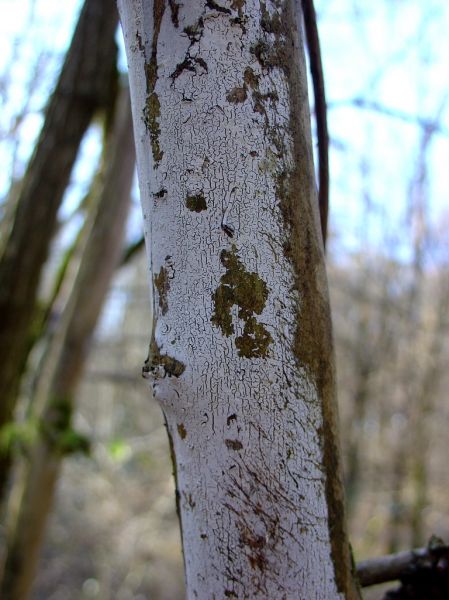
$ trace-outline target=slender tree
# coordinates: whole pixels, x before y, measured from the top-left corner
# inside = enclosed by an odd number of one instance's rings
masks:
[[[12,420],[20,383],[31,341],[34,321],[36,317],[36,296],[41,273],[55,228],[58,210],[82,139],[96,110],[110,101],[116,58],[114,34],[117,26],[117,12],[108,0],[86,0],[58,81],[45,113],[44,125],[21,186],[12,226],[5,236],[0,254],[0,429]],[[0,456],[0,500],[3,494],[9,471],[10,458],[5,449]]]
[[[42,365],[34,405],[43,406],[40,422],[37,442],[31,449],[22,492],[16,516],[8,536],[7,553],[0,596],[12,600],[25,600],[29,594],[34,575],[45,528],[63,458],[68,453],[85,448],[85,440],[74,431],[71,425],[71,419],[74,408],[76,388],[86,359],[90,340],[112,276],[121,256],[122,250],[121,242],[127,215],[135,162],[134,146],[128,89],[121,96],[117,109],[117,116],[110,137],[105,158],[105,174],[97,209],[93,214],[88,238],[74,285],[57,333],[51,340],[52,346],[47,354],[46,364]]]
[[[314,174],[300,4],[291,0],[192,0],[186,4],[170,0],[118,0],[128,57],[141,194],[154,292],[154,324],[149,356],[144,369],[166,418],[176,472],[178,505],[182,530],[188,599],[249,598],[353,599],[359,597],[351,571],[350,556],[345,529],[336,417],[332,335]]]

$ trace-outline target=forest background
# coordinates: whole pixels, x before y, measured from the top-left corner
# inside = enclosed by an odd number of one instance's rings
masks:
[[[447,4],[442,0],[383,0],[374,4],[355,0],[324,0],[316,1],[327,90],[331,165],[330,229],[327,256],[336,344],[341,428],[351,540],[356,560],[425,545],[431,533],[449,539],[447,432],[449,265],[447,189],[447,158],[449,151]],[[149,340],[148,276],[141,246],[140,208],[135,184],[127,221],[121,266],[116,269],[95,333],[77,394],[73,430],[89,443],[89,453],[73,452],[64,461],[32,596],[37,599],[174,599],[183,597],[182,561],[169,454],[161,416],[140,373]],[[44,118],[44,110],[59,73],[81,7],[75,0],[58,6],[42,0],[18,3],[3,0],[6,18],[0,24],[0,137],[2,238]],[[41,378],[41,367],[71,297],[97,202],[90,199],[103,164],[104,118],[97,116],[88,128],[58,214],[58,226],[40,285],[40,302],[51,309],[45,326],[33,347],[22,382],[17,417],[22,422]],[[26,427],[11,434],[17,456],[26,436]],[[118,63],[122,78],[126,71],[124,53],[120,48]],[[10,497],[9,510],[14,512],[14,494]]]

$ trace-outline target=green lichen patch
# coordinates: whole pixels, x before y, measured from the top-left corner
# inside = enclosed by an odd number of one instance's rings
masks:
[[[231,310],[234,305],[238,307],[238,317],[245,322],[242,335],[236,337],[235,342],[239,355],[248,358],[263,357],[267,355],[269,346],[272,341],[272,337],[263,324],[258,323],[254,315],[260,315],[264,309],[268,295],[268,289],[266,284],[257,273],[247,271],[238,256],[236,246],[232,245],[231,251],[223,250],[221,254],[221,261],[226,270],[225,274],[221,278],[221,282],[212,297],[215,309],[211,319],[212,323],[221,329],[222,333],[226,336],[234,334],[235,330],[232,320]]]
[[[207,208],[206,200],[204,195],[201,191],[200,193],[193,195],[188,195],[186,199],[186,207],[191,211],[198,213],[208,209]]]
[[[268,148],[265,154],[265,158],[264,158],[259,161],[258,168],[260,173],[269,173],[274,174],[277,172],[279,161],[280,156],[275,153],[269,148]],[[277,182],[278,177],[275,175],[275,179]]]
[[[239,451],[239,450],[243,449],[243,444],[238,440],[224,439],[226,447],[235,451]]]
[[[242,87],[235,87],[231,90],[230,90],[226,96],[227,101],[231,103],[237,104],[238,103],[243,103],[246,99],[247,97],[247,93],[246,86]]]
[[[147,96],[144,112],[144,120],[147,131],[149,131],[154,162],[158,164],[163,157],[163,153],[160,147],[159,141],[160,131],[159,123],[160,113],[160,103],[157,94],[153,92]]]
[[[243,335],[236,338],[235,342],[240,356],[243,356],[247,358],[266,355],[267,350],[272,338],[270,334],[262,324],[258,323],[254,317],[250,317],[244,326]]]
[[[165,9],[165,0],[155,0],[153,4],[153,37],[151,51],[151,56],[148,62],[145,63],[145,70],[147,98],[143,112],[143,119],[147,130],[150,134],[150,139],[153,157],[156,167],[163,156],[159,142],[160,129],[159,125],[160,111],[160,105],[158,97],[154,90],[157,82],[157,48],[158,40],[162,19]],[[173,16],[173,6],[171,6],[172,11]]]
[[[163,315],[167,314],[168,306],[168,302],[167,295],[170,288],[170,284],[167,269],[162,266],[158,274],[154,276],[154,284],[158,292],[159,298],[159,306]]]
[[[156,56],[149,61],[149,62],[145,63],[145,69],[146,85],[147,93],[152,93],[154,89],[156,83],[157,77],[157,67]]]

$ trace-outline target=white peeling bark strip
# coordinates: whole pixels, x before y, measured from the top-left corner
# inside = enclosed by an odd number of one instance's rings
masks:
[[[149,255],[155,291],[153,356],[149,365],[154,382],[154,392],[163,409],[172,439],[176,461],[188,594],[189,599],[256,598],[320,600],[343,598],[337,589],[330,545],[322,454],[318,433],[324,421],[315,385],[298,365],[293,351],[298,301],[293,270],[283,251],[289,235],[280,209],[282,183],[294,166],[289,91],[285,72],[275,64],[276,44],[285,42],[276,25],[280,16],[274,2],[261,3],[256,0],[166,2],[118,0],[128,53],[141,191]]]

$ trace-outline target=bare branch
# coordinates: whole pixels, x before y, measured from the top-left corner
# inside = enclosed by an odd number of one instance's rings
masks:
[[[423,562],[438,563],[439,559],[444,555],[448,556],[449,550],[449,545],[442,544],[433,549],[431,546],[384,556],[366,560],[357,564],[356,569],[357,575],[361,586],[366,587],[400,579],[412,568]]]

